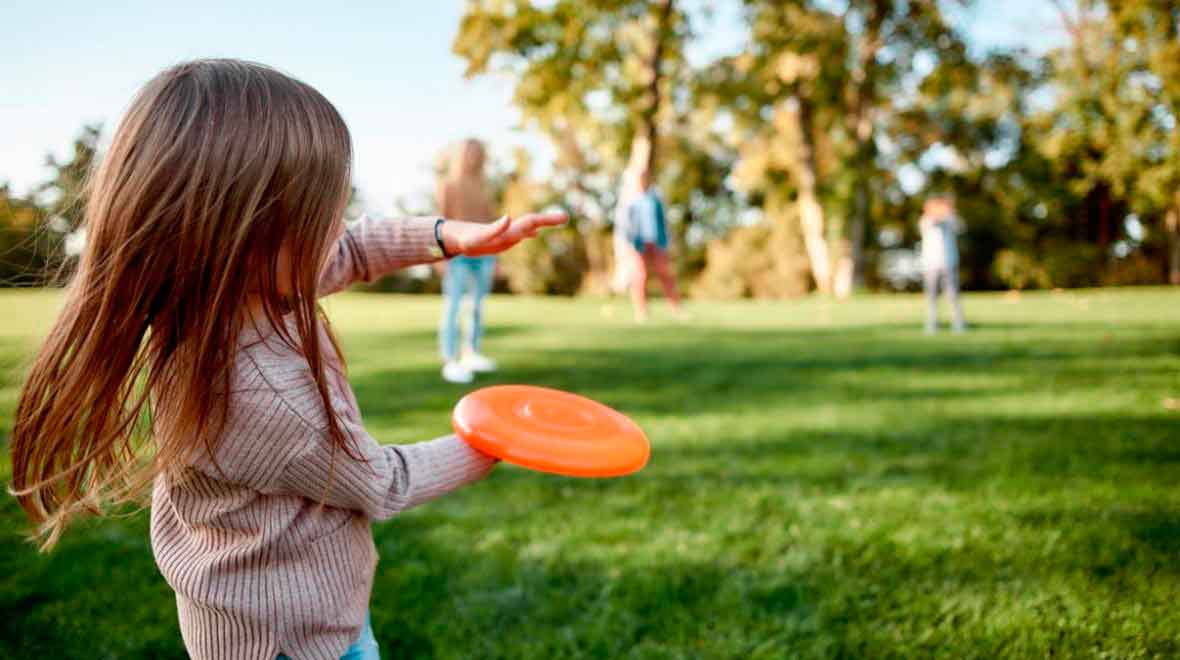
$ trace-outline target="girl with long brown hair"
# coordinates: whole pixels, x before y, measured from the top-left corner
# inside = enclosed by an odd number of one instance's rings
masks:
[[[158,567],[176,593],[181,632],[194,658],[339,658],[355,640],[356,657],[376,657],[365,620],[376,557],[369,524],[483,477],[495,462],[452,436],[408,446],[381,446],[365,431],[335,337],[316,299],[403,266],[451,256],[494,254],[564,219],[560,214],[531,215],[484,224],[428,218],[342,222],[351,182],[351,139],[338,111],[313,88],[265,66],[234,60],[201,60],[174,66],[155,77],[135,97],[89,183],[85,214],[87,241],[60,313],[33,365],[18,402],[11,441],[14,491],[48,550],[80,512],[100,513],[151,490],[151,537]]]

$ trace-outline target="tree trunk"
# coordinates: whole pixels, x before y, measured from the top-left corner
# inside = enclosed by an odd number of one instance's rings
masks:
[[[858,182],[854,200],[853,211],[849,228],[850,254],[852,265],[851,284],[853,289],[865,287],[866,255],[865,245],[869,211],[869,188],[867,178],[863,178]]]
[[[1171,285],[1180,285],[1180,195],[1178,195],[1176,201],[1167,213],[1165,220],[1168,242],[1168,278]]]
[[[652,34],[652,50],[647,63],[650,79],[647,84],[646,95],[646,102],[635,119],[636,131],[630,148],[626,169],[631,170],[641,168],[650,173],[654,179],[656,163],[656,147],[659,135],[657,119],[661,104],[662,65],[665,54],[665,44],[669,36],[669,32],[674,5],[674,0],[661,0],[657,22]]]
[[[824,213],[816,192],[817,175],[814,148],[812,141],[812,121],[810,103],[801,96],[795,96],[784,104],[785,117],[791,129],[798,137],[797,153],[793,165],[793,173],[797,188],[797,201],[804,242],[817,290],[824,295],[832,294],[833,278],[828,244],[826,239]]]
[[[1112,230],[1111,232],[1112,217],[1111,210],[1112,203],[1110,190],[1104,183],[1101,187],[1101,193],[1099,200],[1098,232],[1097,241],[1099,245],[1105,252],[1111,241]]]
[[[835,274],[834,289],[838,298],[848,298],[855,289],[865,286],[865,239],[868,222],[870,189],[869,179],[874,153],[872,111],[874,100],[874,83],[878,74],[876,58],[881,46],[881,33],[886,16],[890,10],[888,3],[879,0],[868,7],[865,27],[858,41],[856,64],[852,72],[852,83],[846,97],[849,109],[846,126],[850,135],[854,136],[856,146],[853,163],[855,181],[853,202],[847,228],[847,248],[840,257]]]
[[[596,295],[609,292],[609,283],[613,265],[610,255],[610,244],[609,231],[597,223],[590,221],[583,224],[578,233],[583,243],[587,259],[587,271],[583,276],[582,291]],[[580,192],[587,198],[591,198],[595,195],[586,185],[582,176],[575,176],[574,181],[574,188]],[[587,218],[592,217],[590,213],[583,210],[578,214]]]
[[[630,148],[626,170],[643,169],[655,180],[656,154],[656,147],[658,139],[658,126],[657,122],[661,101],[660,87],[662,78],[662,62],[674,4],[674,0],[662,0],[656,26],[652,34],[653,46],[648,65],[650,77],[647,87],[647,102],[639,114],[637,121],[638,126]]]
[[[849,299],[855,289],[864,286],[865,252],[864,246],[868,211],[868,181],[863,169],[867,164],[857,162],[858,170],[851,213],[848,221],[846,237],[840,241],[833,278],[833,292],[838,299]]]
[[[646,171],[654,175],[656,164],[656,148],[658,136],[657,120],[661,102],[660,85],[662,81],[662,68],[665,46],[668,36],[674,3],[673,0],[663,0],[653,37],[654,45],[649,63],[650,79],[647,92],[649,101],[642,118],[642,129],[640,133],[646,141],[649,148],[646,160]]]
[[[668,38],[674,6],[674,0],[661,0],[655,28],[652,35],[653,45],[651,54],[647,64],[650,76],[647,86],[646,96],[647,102],[637,117],[637,129],[630,148],[626,169],[630,171],[641,168],[648,173],[653,181],[656,177],[656,147],[658,140],[658,115],[661,104],[662,63],[665,56],[665,44]],[[604,254],[609,250],[603,249]]]
[[[844,300],[850,298],[852,293],[855,267],[848,241],[844,241],[845,252],[835,259],[835,268],[832,274],[833,281],[832,292],[837,299]]]
[[[587,270],[582,279],[581,292],[593,295],[607,295],[610,291],[610,274],[613,266],[611,251],[611,240],[609,232],[599,227],[591,226],[586,230],[579,233],[585,249],[587,260]]]

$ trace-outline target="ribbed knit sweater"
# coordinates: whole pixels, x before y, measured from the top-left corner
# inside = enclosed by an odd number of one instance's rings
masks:
[[[485,476],[495,461],[451,435],[413,445],[381,446],[365,431],[354,395],[340,369],[340,360],[321,330],[333,411],[362,461],[332,448],[324,409],[305,358],[273,331],[244,331],[233,370],[229,417],[223,427],[214,458],[199,455],[179,478],[158,477],[152,494],[151,539],[157,566],[176,593],[180,628],[188,653],[199,660],[273,659],[281,653],[293,658],[339,658],[363,627],[377,558],[370,525]],[[321,295],[334,292],[357,280],[371,280],[391,270],[432,260],[434,218],[401,220],[363,220],[349,227],[339,240],[321,282]]]

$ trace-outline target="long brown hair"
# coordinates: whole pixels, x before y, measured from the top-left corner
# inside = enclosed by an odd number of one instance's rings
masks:
[[[52,547],[74,516],[138,497],[161,471],[179,474],[201,449],[212,457],[228,408],[233,364],[249,301],[259,296],[267,322],[306,356],[323,401],[333,444],[351,450],[330,407],[318,327],[323,326],[336,344],[315,298],[319,271],[340,224],[351,185],[351,140],[346,126],[335,108],[313,88],[265,66],[234,60],[202,60],[180,64],[157,75],[138,93],[115,132],[112,143],[88,182],[85,211],[86,245],[65,295],[64,307],[33,364],[17,405],[11,443],[14,493],[37,528],[43,550]],[[289,313],[295,332],[281,321]]]

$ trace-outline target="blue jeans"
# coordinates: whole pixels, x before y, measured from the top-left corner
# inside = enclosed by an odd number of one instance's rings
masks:
[[[341,660],[380,660],[378,644],[372,631],[370,615],[366,613],[365,625],[357,639],[345,652],[341,657]],[[277,660],[291,660],[287,656],[280,654]]]
[[[481,313],[482,299],[491,291],[495,269],[495,258],[491,256],[475,257],[458,256],[450,260],[443,281],[443,290],[445,297],[444,313],[440,328],[439,338],[442,357],[448,361],[457,359],[459,351],[460,313],[463,297],[470,292],[472,300],[468,345],[473,352],[478,352],[482,331]]]
[[[924,287],[928,310],[926,327],[930,329],[936,328],[938,324],[938,298],[940,285],[948,300],[951,310],[953,327],[960,329],[965,326],[965,320],[959,298],[958,264],[938,268],[928,268],[925,272]]]

